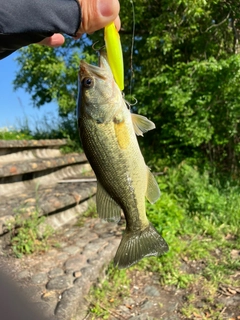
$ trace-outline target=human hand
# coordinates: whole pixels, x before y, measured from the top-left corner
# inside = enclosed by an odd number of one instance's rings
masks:
[[[114,21],[117,29],[120,30],[120,19],[118,15],[120,7],[118,0],[78,0],[81,8],[82,20],[80,28],[76,34],[76,39],[80,38],[84,33],[93,33],[93,32],[103,28],[108,24],[113,21]],[[64,43],[65,39],[62,34],[54,34],[53,36],[45,38],[39,44],[48,46],[52,47],[56,47],[60,46]]]

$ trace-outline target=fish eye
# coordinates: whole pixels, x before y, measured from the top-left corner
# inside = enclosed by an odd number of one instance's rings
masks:
[[[94,82],[92,78],[86,77],[88,78],[84,78],[82,82],[83,86],[86,88],[91,88],[92,87]]]

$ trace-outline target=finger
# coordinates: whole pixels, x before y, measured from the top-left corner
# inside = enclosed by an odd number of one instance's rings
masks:
[[[40,42],[38,44],[47,46],[52,47],[58,47],[62,45],[65,41],[65,39],[63,35],[61,34],[54,34],[53,36],[49,37],[48,37],[44,39]]]
[[[119,1],[117,0],[79,0],[82,12],[82,21],[81,26],[77,34],[92,33],[97,30],[104,28],[108,24],[118,18],[117,27],[120,26],[120,20],[118,16],[120,8]]]
[[[116,27],[118,31],[120,30],[121,26],[121,22],[119,16],[117,16],[117,17],[114,21]]]

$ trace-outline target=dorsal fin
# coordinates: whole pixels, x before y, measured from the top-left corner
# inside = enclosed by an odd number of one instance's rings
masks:
[[[131,112],[132,121],[134,128],[134,130],[137,136],[138,135],[143,136],[144,133],[150,130],[155,129],[155,124],[144,116],[132,113]]]

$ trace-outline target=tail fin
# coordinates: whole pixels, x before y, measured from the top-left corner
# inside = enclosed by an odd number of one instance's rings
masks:
[[[164,239],[162,238],[150,223],[146,229],[138,231],[133,233],[128,231],[124,234],[116,254],[114,260],[114,265],[121,269],[129,267],[139,261],[143,258],[147,256],[159,256],[164,253],[168,251],[168,246]]]

